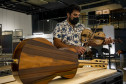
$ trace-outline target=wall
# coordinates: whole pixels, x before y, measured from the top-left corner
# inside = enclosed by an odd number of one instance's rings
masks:
[[[50,20],[45,20],[39,21],[38,25],[39,23],[38,27],[39,31],[43,32],[45,34],[51,34],[53,31],[57,23],[58,22],[52,19],[48,19]]]
[[[51,34],[53,31],[57,23],[58,22],[54,19],[52,19],[40,20],[39,16],[40,18],[40,16],[36,14],[37,15],[32,15],[32,29],[33,31],[31,32],[36,33],[43,32],[45,34]]]
[[[31,21],[32,23],[31,16],[32,15],[26,15],[26,14],[13,11],[5,9],[0,8],[0,24],[2,24],[2,31],[6,31],[13,30],[14,31],[16,29],[23,29],[23,34],[24,36],[31,35],[32,35],[32,25]]]

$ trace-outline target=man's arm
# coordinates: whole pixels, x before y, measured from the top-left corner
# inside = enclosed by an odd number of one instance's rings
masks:
[[[58,48],[65,48],[63,47],[67,48],[65,47],[70,48],[70,46],[69,45],[63,43],[63,41],[62,43],[60,39],[56,38],[54,38],[53,41],[54,41],[54,45]],[[73,47],[75,46],[71,46],[72,47]]]
[[[84,54],[84,53],[86,49],[84,47],[80,47],[71,45],[63,44],[65,43],[61,42],[61,40],[57,38],[54,38],[53,42],[54,40],[54,45],[58,48],[73,48],[78,52],[76,53],[83,54]]]

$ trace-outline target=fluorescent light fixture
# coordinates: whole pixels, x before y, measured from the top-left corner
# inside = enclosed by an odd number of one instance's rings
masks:
[[[97,12],[96,10],[96,15],[101,15],[102,13],[101,9],[100,11],[99,9]]]
[[[50,20],[47,20],[48,23]]]
[[[110,14],[110,10],[109,9],[105,9],[104,11],[103,9],[103,14]]]

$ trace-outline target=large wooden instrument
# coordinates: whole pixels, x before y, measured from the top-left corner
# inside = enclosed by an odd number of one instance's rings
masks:
[[[106,36],[105,36],[104,32],[99,31],[101,32],[95,32],[95,33],[91,31],[93,30],[85,29],[84,29],[81,34],[81,39],[82,43],[86,43],[91,42],[95,43],[97,45],[101,45],[103,43]]]
[[[83,43],[87,43],[91,42],[97,44],[95,45],[99,45],[103,44],[104,41],[106,37],[105,33],[101,31],[97,32],[92,32],[92,30],[88,29],[84,29],[81,34],[81,42]],[[112,39],[112,42],[122,43],[123,42],[119,39]]]
[[[84,43],[88,43],[89,41],[90,40],[91,40],[93,36],[92,37],[93,32],[92,31],[88,29],[84,29],[81,34],[81,42]]]
[[[60,49],[60,50],[53,46],[52,43],[43,38],[32,38],[34,39],[29,39],[25,40],[20,43],[19,44],[16,48],[13,55],[13,59],[15,59],[15,63],[12,63],[12,68],[13,74],[15,78],[15,79],[20,81],[24,84],[46,84],[54,78],[54,77],[59,76],[66,78],[73,78],[75,76],[78,66],[78,56],[74,49],[72,48],[66,49],[64,50]]]

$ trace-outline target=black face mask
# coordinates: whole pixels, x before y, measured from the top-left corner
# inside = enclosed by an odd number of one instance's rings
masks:
[[[77,17],[78,18],[73,18],[73,20],[70,19],[72,18],[69,18],[70,23],[74,25],[78,23],[79,22],[79,18]]]

